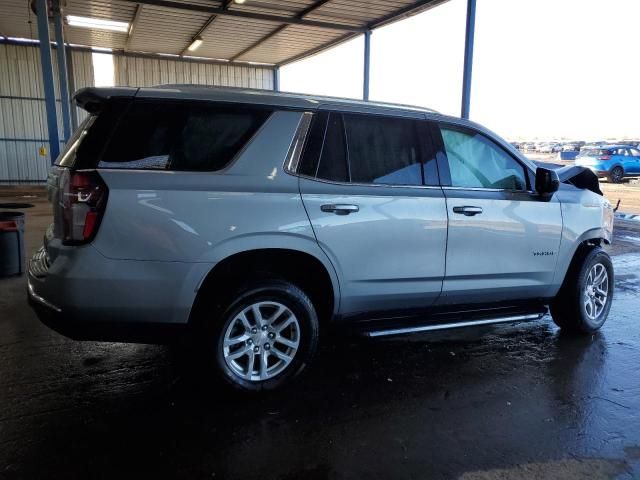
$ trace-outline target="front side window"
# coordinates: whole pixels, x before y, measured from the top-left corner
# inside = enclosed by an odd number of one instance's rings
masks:
[[[631,155],[631,156],[636,157],[640,157],[640,150],[634,148],[630,148],[629,151]]]
[[[456,127],[442,126],[441,131],[449,166],[452,186],[467,188],[483,188],[513,190],[526,190],[526,179],[524,167],[500,147],[483,135],[473,131]]]
[[[355,183],[391,184],[398,185],[422,185],[422,169],[414,120],[367,115],[345,114],[344,119],[351,179]]]
[[[270,113],[266,110],[240,107],[236,108],[222,107],[214,105],[139,102],[133,104],[120,120],[98,165],[101,168],[160,169],[194,171],[215,171],[224,168],[243,147],[267,118]]]

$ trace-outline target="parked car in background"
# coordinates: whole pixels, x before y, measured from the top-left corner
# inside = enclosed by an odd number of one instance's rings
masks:
[[[564,145],[563,144],[562,151],[577,151],[581,148],[576,144],[574,143],[568,143]]]
[[[636,176],[640,176],[640,149],[623,145],[602,145],[598,146],[584,146],[575,161],[576,165],[587,167],[595,173],[599,178],[606,178],[613,183],[620,183],[625,177]]]
[[[175,85],[151,88],[87,88],[76,94],[76,103],[89,113],[57,160],[47,181],[55,219],[29,266],[28,298],[44,322],[72,338],[119,341],[174,341],[185,333],[204,353],[206,365],[230,386],[247,391],[275,389],[294,378],[313,360],[322,331],[332,327],[339,335],[354,330],[373,337],[539,319],[550,309],[554,321],[566,332],[589,334],[599,329],[607,319],[613,295],[614,273],[610,257],[600,246],[612,240],[613,210],[598,188],[598,180],[584,168],[556,171],[536,166],[501,138],[475,123],[419,108],[250,90]]]
[[[561,148],[560,144],[553,142],[549,142],[551,143],[545,143],[538,147],[538,151],[541,153],[555,153],[561,150]]]
[[[537,151],[540,153],[552,153],[553,151],[553,145],[549,143],[545,143],[547,144],[542,144],[538,146]]]

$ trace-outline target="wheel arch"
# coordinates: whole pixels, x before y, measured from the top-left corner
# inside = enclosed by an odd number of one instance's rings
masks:
[[[574,242],[575,247],[568,262],[562,267],[562,270],[557,272],[560,288],[564,285],[567,277],[572,273],[576,267],[577,269],[590,250],[601,247],[604,244],[610,244],[611,240],[604,229],[600,228],[596,228],[583,233],[575,243]]]
[[[190,324],[198,323],[203,308],[210,307],[218,308],[224,304],[232,293],[253,279],[268,278],[279,278],[292,282],[309,295],[316,309],[321,322],[329,320],[338,313],[340,294],[338,280],[332,266],[328,261],[308,251],[300,249],[268,247],[236,251],[223,258],[214,265],[203,278],[197,290],[189,319]]]

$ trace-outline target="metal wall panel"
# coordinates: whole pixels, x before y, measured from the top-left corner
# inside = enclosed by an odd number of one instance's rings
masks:
[[[39,51],[37,46],[26,45],[0,44],[0,183],[45,181],[50,164],[50,158],[48,154],[48,136]],[[170,83],[179,83],[243,87],[269,90],[273,88],[273,72],[271,68],[251,65],[243,66],[179,60],[119,55],[115,54],[114,59],[115,84],[119,86],[147,86]],[[95,84],[91,52],[72,50],[69,61],[74,76],[70,83],[75,90]],[[54,75],[55,91],[57,102],[59,135],[62,139],[62,120],[60,112],[58,77]],[[78,124],[87,116],[84,110],[76,108]],[[47,148],[47,155],[42,156],[38,153],[41,146]],[[57,57],[53,55],[54,71],[57,71]]]
[[[22,182],[45,181],[51,161],[48,150],[48,134],[46,124],[46,115],[38,46],[23,45],[0,44],[0,182]],[[93,84],[93,69],[91,61],[91,53],[74,51],[71,56],[75,77],[74,85],[76,89]],[[57,106],[59,135],[62,139],[62,122],[59,99],[58,77],[54,74],[54,83]],[[40,147],[45,147],[48,151],[44,157],[39,154]],[[54,71],[57,71],[57,57],[53,55]]]
[[[170,59],[161,59],[119,55],[115,54],[114,59],[115,80],[116,86],[150,86],[171,83],[228,86],[273,90],[273,72],[271,68],[251,65],[245,66],[219,64],[207,62],[201,62]]]
[[[91,52],[79,51],[72,51],[70,61],[72,62],[73,82],[73,90],[76,91],[82,88],[93,86],[95,85],[93,65]],[[86,111],[77,107],[71,107],[76,109],[77,121],[79,125],[86,117],[88,115]]]

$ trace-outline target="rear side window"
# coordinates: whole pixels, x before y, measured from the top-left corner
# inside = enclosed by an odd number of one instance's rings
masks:
[[[316,177],[323,179],[334,181],[346,182],[349,181],[349,175],[347,159],[347,152],[344,137],[344,128],[341,114],[333,113],[329,115],[325,131],[325,139],[323,145]]]
[[[351,181],[357,183],[391,184],[400,185],[422,185],[422,172],[415,126],[415,120],[361,115],[345,114],[344,120],[351,176]]]
[[[195,171],[213,171],[223,169],[244,146],[268,117],[270,112],[264,109],[183,103],[156,103],[142,101],[132,104],[121,119],[111,137],[107,147],[101,157],[98,168],[161,169]]]
[[[325,180],[369,184],[423,185],[423,168],[422,161],[425,157],[429,166],[429,177],[426,184],[437,184],[437,176],[435,156],[428,125],[424,122],[408,119],[369,115],[320,112],[315,114],[308,133],[304,150],[297,173]]]
[[[486,137],[474,131],[456,127],[442,126],[441,131],[449,167],[452,186],[466,188],[484,188],[514,190],[526,190],[526,179],[524,167],[504,150]]]

